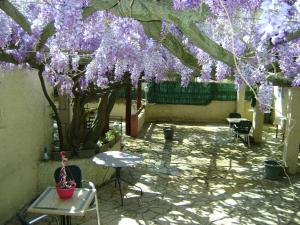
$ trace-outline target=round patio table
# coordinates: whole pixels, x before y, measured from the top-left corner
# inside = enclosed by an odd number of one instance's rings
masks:
[[[118,185],[121,198],[121,204],[123,207],[123,195],[121,185],[121,181],[137,188],[140,189],[140,195],[142,196],[143,192],[141,188],[134,184],[128,181],[123,179],[121,176],[121,169],[127,167],[133,167],[137,165],[139,163],[143,161],[143,156],[139,154],[120,151],[106,151],[108,152],[103,152],[98,154],[93,158],[93,162],[100,166],[104,166],[111,167],[116,169],[116,173],[115,178],[111,180],[108,184],[112,182],[113,181],[115,181],[115,187],[117,182]]]

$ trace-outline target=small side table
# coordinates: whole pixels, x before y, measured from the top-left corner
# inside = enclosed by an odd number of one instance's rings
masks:
[[[106,151],[108,152],[103,152],[98,154],[93,158],[93,162],[97,164],[98,165],[103,166],[112,167],[116,169],[116,174],[115,178],[111,180],[108,184],[109,184],[114,181],[115,183],[115,188],[117,183],[118,184],[121,200],[121,204],[123,207],[123,194],[121,186],[121,181],[137,188],[140,189],[140,194],[142,197],[143,193],[142,188],[138,187],[140,186],[135,185],[128,181],[124,180],[121,176],[121,169],[125,167],[132,167],[136,166],[136,164],[143,161],[143,156],[139,154],[131,153],[120,151]]]
[[[71,216],[84,216],[86,211],[91,203],[95,196],[96,190],[94,189],[76,188],[72,198],[65,200],[60,199],[57,193],[55,187],[48,187],[32,204],[27,211],[33,213],[45,214],[52,215],[60,215],[60,225],[71,225]]]

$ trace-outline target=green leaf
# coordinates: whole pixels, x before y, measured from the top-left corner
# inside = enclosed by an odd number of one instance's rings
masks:
[[[19,10],[12,4],[7,0],[0,0],[0,9],[1,9],[10,17],[18,24],[29,34],[31,34],[31,28],[29,23],[27,20]]]
[[[155,39],[160,42],[174,55],[180,59],[184,65],[198,72],[198,75],[201,69],[195,56],[192,55],[182,44],[177,38],[170,33],[166,34],[164,38],[162,39],[160,34],[161,30],[161,22],[157,21],[153,22],[142,22],[145,31],[147,35]]]
[[[6,53],[0,50],[0,61],[5,62],[16,64],[17,64],[16,60],[14,59],[12,55]]]
[[[99,11],[111,9],[113,7],[117,4],[118,4],[119,0],[93,0],[88,4],[91,5],[87,7],[83,10],[83,14],[82,15],[84,19],[86,18],[95,12],[101,10]]]
[[[300,37],[300,29],[292,33],[289,33],[287,36],[287,41],[291,41]]]
[[[47,24],[44,28],[41,35],[40,40],[37,46],[37,50],[39,50],[44,47],[44,46],[50,36],[51,38],[52,34],[53,36],[55,32],[54,22],[51,22]]]
[[[203,3],[202,6],[199,10],[181,10],[177,11],[173,10],[172,5],[170,0],[165,1],[147,0],[122,0],[110,9],[111,12],[118,16],[127,17],[131,17],[137,20],[144,22],[152,22],[165,20],[178,26],[185,35],[191,40],[193,44],[200,48],[216,59],[221,61],[234,68],[234,61],[233,54],[222,47],[208,37],[196,27],[195,22],[204,20],[209,13],[208,7]],[[190,56],[189,54],[174,36],[168,35],[166,39],[161,43],[180,59],[186,66],[187,62],[190,66],[196,67],[194,57]],[[95,10],[93,11],[107,9],[107,1],[101,0],[97,0],[97,4],[91,5]],[[151,37],[155,37],[156,40],[160,40],[157,37],[158,29],[156,25],[155,32],[152,28],[146,27],[144,23],[144,27],[146,31]],[[175,44],[176,48],[179,46],[182,51],[176,54],[176,50],[170,45]],[[192,63],[188,63],[188,58],[192,59]]]

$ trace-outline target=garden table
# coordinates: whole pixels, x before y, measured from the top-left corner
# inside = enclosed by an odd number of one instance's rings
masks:
[[[108,184],[112,182],[113,181],[115,181],[115,187],[117,182],[118,185],[121,198],[121,204],[123,207],[123,195],[121,187],[121,181],[137,188],[140,189],[140,195],[142,196],[143,192],[141,188],[136,185],[133,184],[128,181],[121,178],[121,169],[127,167],[133,167],[138,163],[143,161],[143,156],[139,154],[120,151],[106,151],[108,152],[103,152],[98,154],[93,158],[93,162],[97,164],[97,165],[111,167],[116,169],[116,173],[115,178],[111,180]]]
[[[32,204],[27,211],[31,213],[36,213],[43,214],[60,216],[60,225],[71,225],[71,216],[84,216],[86,211],[91,203],[95,196],[96,190],[94,189],[80,188],[76,188],[72,198],[66,200],[60,199],[57,193],[55,187],[48,187]]]

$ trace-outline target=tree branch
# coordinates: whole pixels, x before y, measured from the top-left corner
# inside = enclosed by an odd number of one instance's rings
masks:
[[[199,74],[199,73],[201,69],[195,56],[190,53],[175,36],[170,33],[167,33],[165,37],[161,39],[161,21],[155,21],[151,22],[142,22],[145,31],[148,36],[160,41],[171,53],[180,59],[184,65],[192,69]]]
[[[31,34],[31,27],[29,23],[22,13],[11,3],[7,0],[0,0],[0,9],[1,9],[10,17],[19,25],[29,34]]]
[[[47,91],[44,80],[42,73],[42,70],[39,70],[38,73],[38,77],[39,77],[42,89],[44,95],[51,107],[54,113],[55,118],[57,122],[59,138],[60,142],[60,146],[61,152],[64,149],[63,136],[61,121],[59,115],[58,111],[56,106],[50,97]]]
[[[179,27],[184,34],[193,42],[193,44],[200,48],[216,59],[223,62],[231,67],[235,67],[233,54],[219,45],[202,32],[196,27],[195,22],[204,20],[204,19],[209,13],[208,7],[204,4],[202,6],[200,10],[183,10],[175,11],[172,7],[170,1],[161,1],[159,2],[155,0],[135,0],[132,6],[131,0],[123,0],[116,4],[111,8],[107,8],[107,1],[103,0],[94,0],[91,6],[95,9],[93,12],[97,10],[108,10],[117,16],[126,17],[131,17],[137,20],[145,22],[161,21],[164,20],[173,23]],[[92,12],[87,9],[83,12],[84,17],[87,17]],[[170,48],[170,42],[161,42],[165,47]],[[155,36],[151,36],[160,42],[160,37]],[[185,48],[182,45],[181,48]]]
[[[54,35],[55,31],[54,22],[51,22],[47,24],[44,28],[40,37],[40,40],[37,46],[37,50],[39,50],[43,48],[49,37],[52,37],[50,36]]]
[[[18,64],[18,62],[14,59],[12,55],[6,53],[1,50],[0,51],[0,61],[9,63]]]

